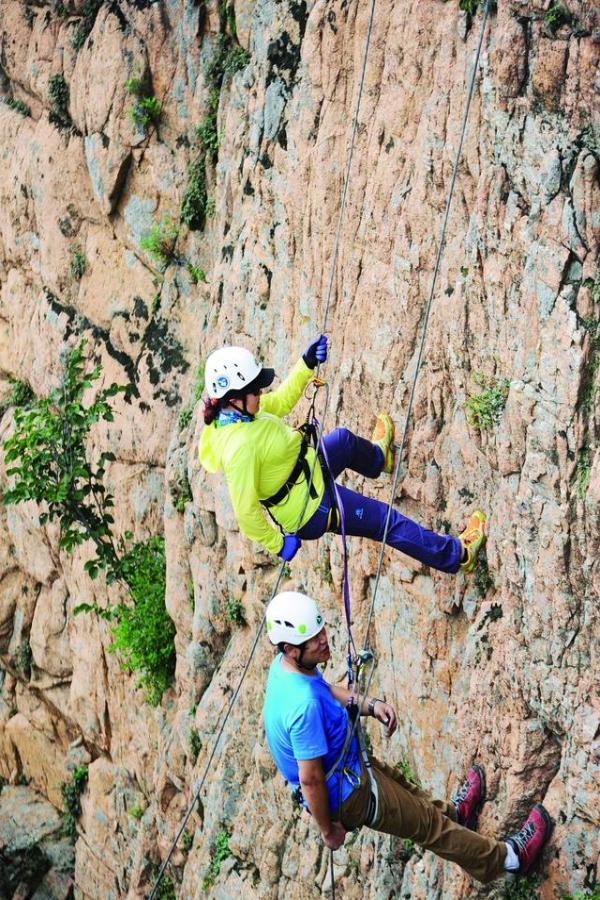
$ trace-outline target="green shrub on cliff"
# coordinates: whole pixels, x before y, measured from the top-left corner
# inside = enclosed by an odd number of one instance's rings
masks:
[[[102,369],[98,366],[86,373],[85,345],[83,341],[66,356],[62,383],[45,398],[39,398],[15,412],[15,432],[4,444],[6,463],[11,464],[6,473],[16,479],[3,496],[3,504],[8,505],[33,500],[46,507],[40,516],[40,525],[57,520],[60,526],[59,546],[69,552],[89,539],[95,544],[96,556],[84,566],[92,578],[103,568],[111,581],[118,576],[119,570],[117,549],[111,532],[113,499],[102,484],[106,462],[115,458],[111,452],[102,452],[95,464],[88,460],[86,443],[91,426],[101,420],[112,421],[113,416],[109,400],[124,389],[114,384],[98,392],[95,399],[86,405],[83,398],[86,392],[100,376]]]
[[[510,383],[508,379],[494,376],[486,377],[482,372],[478,372],[473,375],[473,381],[483,390],[479,393],[470,395],[465,404],[467,423],[480,431],[490,430],[497,424],[504,409],[509,391]]]
[[[63,784],[61,790],[64,809],[62,817],[62,831],[64,835],[70,838],[73,843],[77,838],[77,821],[81,813],[81,807],[80,798],[87,783],[88,777],[88,766],[79,766],[72,772],[70,780]]]
[[[60,527],[59,546],[67,552],[88,541],[94,545],[95,553],[83,566],[92,579],[103,570],[109,583],[119,581],[127,587],[132,605],[121,604],[102,608],[94,604],[80,604],[73,613],[94,611],[113,624],[114,642],[110,649],[119,652],[125,669],[140,674],[138,685],[144,687],[148,701],[156,705],[172,678],[175,665],[174,626],[165,609],[166,569],[164,539],[158,536],[128,547],[133,535],[128,531],[118,540],[113,533],[113,498],[104,486],[105,464],[115,458],[111,452],[103,451],[95,463],[88,459],[87,446],[90,429],[96,422],[114,420],[110,400],[125,389],[114,384],[98,392],[93,400],[84,402],[84,396],[102,374],[100,365],[88,372],[84,340],[65,357],[62,382],[48,397],[33,400],[25,407],[15,411],[15,432],[4,444],[7,475],[15,479],[3,496],[3,504],[8,505],[33,500],[42,506],[40,524],[57,520]]]
[[[12,407],[19,408],[27,407],[34,398],[34,394],[28,382],[21,380],[9,378],[10,390],[0,400],[0,418],[4,415],[7,410]]]
[[[19,99],[12,97],[7,97],[4,101],[7,106],[17,112],[21,115],[25,117],[29,117],[31,115],[31,111],[28,105],[23,101]]]
[[[174,645],[175,627],[165,608],[166,571],[165,542],[163,537],[152,537],[148,541],[136,543],[121,559],[122,578],[128,586],[133,606],[119,604],[113,612],[116,623],[112,630],[114,640],[108,652],[118,652],[125,670],[141,674],[136,686],[145,688],[147,702],[156,706],[172,680],[175,669],[175,656]]]
[[[223,830],[218,834],[214,843],[211,848],[211,862],[207,873],[202,880],[202,889],[207,890],[213,885],[220,872],[221,865],[231,854],[229,846],[229,841],[231,836],[229,832]]]
[[[125,82],[125,86],[128,92],[136,98],[134,105],[130,108],[129,113],[131,119],[134,124],[145,131],[153,124],[158,125],[162,112],[162,108],[157,98],[152,94],[149,86],[144,79],[137,77],[132,77]]]
[[[544,15],[544,22],[549,32],[553,35],[564,25],[570,25],[573,21],[573,17],[571,13],[566,7],[559,3],[553,2]]]
[[[140,245],[152,258],[156,265],[161,269],[165,269],[174,257],[174,247],[178,232],[170,218],[166,215],[160,223],[153,223],[149,231],[141,238]]]
[[[81,280],[88,268],[88,261],[86,256],[79,246],[75,245],[71,247],[71,259],[69,269],[69,276],[75,280]]]
[[[181,210],[181,218],[191,231],[204,229],[207,218],[214,214],[214,201],[208,200],[206,167],[217,162],[221,136],[218,130],[218,112],[221,89],[226,77],[230,77],[245,67],[250,62],[250,54],[237,43],[233,5],[226,6],[220,12],[223,30],[216,38],[212,58],[205,70],[205,78],[208,89],[206,112],[196,130],[198,154],[188,167],[188,182],[182,199]]]
[[[49,114],[49,121],[53,124],[60,130],[67,130],[72,128],[72,121],[68,110],[69,98],[69,88],[62,74],[56,74],[50,78],[48,85],[48,93],[51,106],[51,110]]]
[[[80,23],[75,30],[72,39],[72,46],[77,51],[83,46],[93,28],[98,13],[102,5],[103,0],[85,0],[81,10],[83,17]]]

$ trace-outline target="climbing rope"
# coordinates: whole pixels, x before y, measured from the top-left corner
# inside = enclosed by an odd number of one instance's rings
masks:
[[[371,40],[376,0],[372,0],[363,56],[360,79],[354,115],[352,125],[351,138],[348,152],[339,213],[333,250],[330,274],[328,285],[322,330],[326,330],[332,290],[337,264],[342,225],[345,211],[348,187],[350,179],[350,174],[358,125],[358,120],[364,84],[368,56]]]
[[[405,449],[417,382],[421,366],[427,331],[442,254],[444,248],[448,221],[468,120],[490,7],[491,0],[486,0],[483,12],[483,18],[473,65],[462,123],[459,142],[454,162],[450,186],[447,198],[431,285],[425,309],[420,344],[405,417],[401,444],[397,447],[394,472],[383,535],[379,552],[376,573],[366,627],[362,653],[369,652],[368,646],[370,629],[378,590],[380,582],[387,538],[403,455]],[[372,668],[363,693],[360,689],[361,670],[360,655],[355,664],[357,691],[357,702],[360,710],[361,697],[367,697],[373,672]],[[352,739],[359,725],[359,715],[353,722],[347,753]]]
[[[383,538],[381,542],[376,574],[368,616],[363,647],[367,649],[370,630],[378,588],[380,581],[387,537],[389,529],[392,509],[398,483],[403,454],[405,449],[417,382],[420,370],[434,294],[446,237],[447,226],[468,122],[468,118],[474,90],[484,36],[489,14],[491,0],[485,0],[481,27],[472,70],[462,123],[443,220],[430,290],[426,304],[421,337],[415,370],[411,386],[401,442],[397,451],[394,473]]]
[[[490,0],[486,0],[481,30],[469,90],[442,228],[430,293],[426,307],[417,363],[409,398],[402,439],[396,460],[393,482],[365,634],[364,650],[368,650],[368,639],[377,592],[380,581],[385,547],[402,458],[406,442],[417,380],[421,364],[430,312],[445,239],[447,225],[469,113],[484,34],[489,12]],[[216,754],[217,749],[254,657],[266,618],[264,613],[256,630],[249,654],[218,731],[199,783],[165,859],[161,865],[148,900],[155,900],[160,883],[173,854],[197,803]],[[347,195],[368,55],[370,45],[376,0],[372,0],[359,86],[344,179],[329,280],[321,332],[326,330]],[[320,423],[318,423],[316,450],[310,473],[305,500],[294,533],[298,531],[308,503],[323,436],[323,426],[331,398],[326,384],[325,401]],[[358,714],[351,729],[354,735],[360,716],[361,696],[367,697],[373,671],[372,667],[363,696],[359,685],[360,669],[357,662]],[[287,564],[283,560],[269,602],[277,593]],[[330,861],[332,896],[335,900],[334,863],[333,851],[330,849]],[[349,641],[353,643],[350,618],[346,615]],[[316,385],[309,412],[313,410],[317,392],[321,385]]]

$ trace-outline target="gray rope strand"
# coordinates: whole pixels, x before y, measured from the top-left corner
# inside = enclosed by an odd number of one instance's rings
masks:
[[[342,224],[344,216],[356,136],[358,125],[358,119],[363,91],[368,56],[372,32],[376,0],[372,0],[362,65],[358,92],[351,134],[351,138],[343,184],[342,194],[332,257],[332,261],[324,311],[322,330],[326,330],[331,297],[335,275],[341,235]]]
[[[392,488],[378,560],[376,575],[365,633],[364,648],[368,648],[368,640],[381,573],[394,500],[398,483],[402,459],[405,449],[417,382],[421,366],[427,331],[442,254],[445,244],[446,233],[450,210],[468,122],[468,118],[473,95],[486,26],[489,14],[490,0],[486,0],[483,17],[463,118],[459,142],[455,158],[450,186],[445,209],[430,291],[425,310],[420,344],[406,412],[401,442],[397,452]]]

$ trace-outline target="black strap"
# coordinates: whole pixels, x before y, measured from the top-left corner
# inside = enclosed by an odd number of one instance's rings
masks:
[[[306,424],[300,429],[303,433],[298,457],[290,474],[282,486],[271,496],[260,501],[263,506],[268,509],[279,504],[287,497],[294,486],[299,483],[300,477],[304,475],[307,485],[310,481],[310,467],[305,457],[313,435],[314,426]],[[313,482],[310,485],[310,497],[314,499],[319,496]]]

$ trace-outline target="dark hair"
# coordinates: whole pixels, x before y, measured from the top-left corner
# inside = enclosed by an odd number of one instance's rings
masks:
[[[204,406],[203,411],[204,424],[209,425],[217,418],[221,408],[221,399],[214,399],[208,398],[203,401]]]

